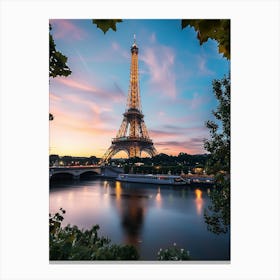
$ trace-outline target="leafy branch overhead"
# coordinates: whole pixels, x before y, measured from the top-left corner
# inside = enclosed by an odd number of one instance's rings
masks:
[[[97,25],[97,28],[101,29],[104,33],[105,34],[110,28],[115,31],[116,31],[116,25],[118,22],[122,22],[122,20],[120,19],[104,20],[106,19],[94,19],[93,18],[92,23]]]
[[[189,20],[183,19],[181,23],[182,30],[183,29],[187,27],[187,26],[194,27],[195,31],[197,31],[197,37],[201,45],[206,42],[209,38],[215,40],[219,43],[218,44],[219,53],[222,53],[225,58],[230,59],[230,20],[226,19],[220,20],[208,19],[210,20]]]
[[[54,78],[57,76],[63,76],[67,77],[68,76],[72,73],[66,63],[67,63],[68,58],[60,52],[56,50],[56,46],[53,38],[51,33],[49,33],[49,77],[53,77]],[[49,29],[51,32],[52,28],[50,24]]]
[[[50,32],[52,29],[51,25],[49,25],[49,77],[55,78],[57,76],[65,76],[65,77],[69,76],[72,72],[66,63],[67,63],[68,58],[60,52],[56,50],[56,46],[52,35]],[[53,121],[54,117],[50,112],[49,115],[49,121]]]

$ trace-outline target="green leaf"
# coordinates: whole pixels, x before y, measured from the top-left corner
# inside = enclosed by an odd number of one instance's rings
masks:
[[[110,20],[102,19],[94,19],[93,18],[92,23],[97,25],[97,28],[101,29],[104,33],[105,34],[110,28],[115,31],[116,31],[116,25],[118,22],[122,22],[122,20],[120,19],[114,19]]]

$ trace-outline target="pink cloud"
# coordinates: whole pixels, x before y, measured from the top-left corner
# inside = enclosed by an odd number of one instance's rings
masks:
[[[101,157],[103,152],[111,145],[111,138],[115,137],[121,121],[121,116],[116,116],[113,108],[116,102],[120,102],[124,103],[125,97],[117,87],[110,91],[97,88],[89,83],[86,83],[79,79],[71,77],[66,78],[62,77],[57,77],[51,84],[51,88],[54,84],[61,85],[54,90],[50,89],[50,112],[54,115],[54,119],[50,124],[50,145],[52,148],[52,153],[75,154],[83,154],[88,152]]]
[[[204,126],[204,122],[205,122],[204,118],[198,114],[191,114],[180,116],[175,116],[171,114],[169,114],[163,111],[158,111],[154,116],[156,121],[161,123],[165,124],[165,127],[170,126],[174,126],[174,124],[182,124],[193,125],[191,126],[197,125]],[[183,103],[187,101],[186,100],[183,100],[179,103]],[[169,105],[173,105],[173,103],[169,103]],[[192,102],[188,101],[188,106],[190,102],[191,103]]]
[[[207,68],[206,63],[207,62],[205,57],[199,56],[198,57],[198,69],[200,74],[205,75],[214,75],[215,73]]]
[[[62,98],[58,96],[53,93],[49,93],[50,102],[51,101],[61,101]]]
[[[163,115],[164,119],[172,119],[172,122],[169,122],[162,126],[155,129],[154,128],[149,130],[149,134],[153,141],[157,150],[161,152],[169,154],[176,155],[180,152],[185,152],[191,154],[205,153],[203,146],[203,139],[208,138],[208,131],[204,124],[204,123],[199,124],[196,126],[187,126],[190,122],[185,120],[189,117],[178,118],[166,116],[163,111],[161,114],[159,111],[159,115]]]
[[[83,40],[87,36],[86,32],[75,25],[72,21],[64,19],[51,19],[50,22],[53,28],[52,32],[55,39],[62,39],[60,38],[66,39]]]
[[[169,101],[169,105],[171,101],[174,105],[181,104],[181,105],[183,104],[187,106],[189,108],[193,110],[197,109],[201,107],[201,105],[207,104],[211,99],[212,98],[208,95],[204,95],[197,93],[199,92],[194,92],[190,98],[178,98],[176,99],[177,100]]]
[[[75,88],[81,90],[90,92],[94,92],[98,90],[92,86],[88,85],[83,82],[80,82],[70,78],[58,77],[57,76],[56,81],[57,81],[69,87]]]
[[[197,138],[188,138],[190,139],[185,139],[182,141],[154,141],[154,143],[158,151],[161,152],[168,154],[174,155],[178,155],[180,152],[184,152],[190,154],[201,154],[205,153],[205,151],[203,147],[203,139]]]
[[[166,140],[171,141],[177,141],[180,139],[185,138],[186,134],[188,137],[192,137],[193,135],[197,135],[199,138],[196,139],[202,139],[206,137],[207,137],[208,133],[207,128],[203,126],[189,127],[180,127],[167,125],[160,129],[150,129],[149,133],[152,139]]]
[[[87,93],[93,94],[94,97],[99,98],[106,101],[109,99],[113,102],[117,103],[124,102],[126,98],[121,90],[115,85],[115,89],[110,91],[95,87],[83,81],[78,80],[70,77],[64,78],[66,77],[58,77],[57,76],[56,81],[64,85],[73,89],[80,90]]]
[[[78,115],[81,115],[88,110],[90,111],[90,112],[86,114],[88,122],[89,121],[91,127],[94,122],[94,124],[95,128],[99,128],[114,127],[116,126],[115,122],[116,118],[114,118],[113,113],[112,105],[108,104],[102,104],[102,107],[101,105],[83,98],[72,95],[71,95],[67,97],[66,97],[65,101],[71,102],[76,109],[79,105],[80,109]]]
[[[114,122],[116,119],[112,108],[113,104],[109,103],[101,104],[89,99],[86,96],[80,95],[67,94],[62,97],[57,99],[53,97],[50,98],[50,111],[54,114],[56,119],[58,120],[59,116],[69,116],[64,119],[68,121],[71,119],[79,120],[79,122],[84,123],[88,122],[92,125],[94,122],[95,127],[111,127],[115,125]]]
[[[139,57],[148,67],[150,77],[150,83],[153,88],[158,90],[163,94],[169,97],[175,98],[177,94],[176,89],[176,82],[175,73],[173,68],[174,64],[175,55],[172,49],[165,46],[158,45],[153,48],[147,48],[144,50],[144,54]]]
[[[112,49],[116,51],[118,51],[120,48],[119,44],[115,42],[113,42],[112,45]]]
[[[101,135],[106,135],[113,138],[114,129],[107,127],[100,116],[100,112],[93,112],[89,119],[88,116],[78,113],[70,112],[62,108],[57,108],[54,112],[55,120],[51,123],[52,127],[51,131],[52,130],[51,134],[55,134],[54,131],[64,134],[68,132],[75,132],[82,137],[81,134],[86,134],[94,136]],[[67,142],[67,137],[65,137],[65,141]]]
[[[98,52],[87,58],[87,62],[94,62],[103,63],[108,62],[123,63],[125,58],[126,62],[127,61],[128,65],[131,57],[131,55],[129,49],[129,48],[124,49],[116,42],[111,42],[111,43],[107,48],[103,48],[100,52]]]
[[[165,130],[159,130],[151,129],[153,130],[149,130],[150,137],[153,139],[157,139],[155,138],[162,139],[163,137],[166,138],[173,138],[173,139],[177,137],[178,137],[178,135],[182,133],[178,132],[173,132]]]
[[[155,43],[156,41],[156,37],[155,33],[152,33],[150,37],[149,38],[151,43]]]
[[[190,104],[191,109],[197,109],[199,107],[203,104],[204,104],[210,100],[209,96],[203,97],[205,96],[202,96],[195,92],[193,95],[193,97]]]
[[[90,155],[102,156],[102,149],[105,150],[110,146],[110,139],[114,136],[116,132],[114,128],[106,126],[99,112],[92,112],[90,119],[87,115],[76,112],[71,112],[63,108],[57,108],[54,112],[54,120],[50,124],[50,146],[52,153],[57,153],[61,155]],[[96,151],[98,147],[100,151]]]

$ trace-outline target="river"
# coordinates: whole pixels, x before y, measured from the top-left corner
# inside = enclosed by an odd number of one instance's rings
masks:
[[[204,187],[178,186],[174,187],[132,183],[121,183],[117,181],[100,179],[93,179],[64,182],[52,182],[50,190],[50,213],[58,212],[60,207],[66,210],[63,226],[68,224],[75,225],[88,230],[92,225],[99,224],[100,228],[99,235],[109,237],[114,244],[132,244],[136,246],[140,254],[140,260],[156,260],[159,249],[170,247],[175,243],[177,247],[189,250],[192,260],[230,260],[230,233],[217,235],[209,231],[204,221],[204,208],[210,204],[209,194],[212,188]]]

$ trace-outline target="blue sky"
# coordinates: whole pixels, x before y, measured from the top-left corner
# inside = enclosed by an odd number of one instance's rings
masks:
[[[93,155],[101,157],[110,146],[111,138],[115,137],[121,123],[125,109],[129,85],[130,63],[130,47],[133,42],[133,35],[136,34],[136,41],[139,48],[139,69],[141,101],[144,118],[149,134],[152,139],[157,150],[170,155],[176,155],[180,152],[195,154],[205,153],[202,140],[209,137],[208,130],[205,126],[205,121],[213,118],[211,112],[216,108],[217,103],[212,90],[212,80],[221,78],[229,73],[231,63],[218,53],[217,43],[211,40],[200,46],[193,28],[188,27],[182,30],[180,20],[125,20],[117,25],[117,33],[110,29],[105,35],[89,20],[49,20],[52,25],[52,33],[58,50],[68,57],[68,64],[73,73],[69,77],[50,78],[50,112],[56,117],[50,124],[50,153],[62,155],[88,156]],[[123,156],[122,152],[115,157]]]

